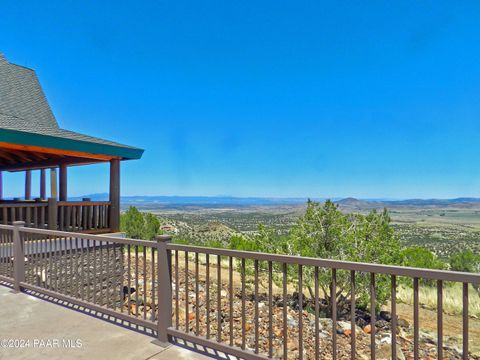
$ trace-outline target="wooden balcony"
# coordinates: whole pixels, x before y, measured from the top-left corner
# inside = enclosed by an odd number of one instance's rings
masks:
[[[16,221],[24,221],[26,227],[84,233],[96,234],[113,232],[117,229],[112,229],[110,216],[112,211],[111,202],[107,201],[91,201],[88,198],[83,201],[58,201],[52,197],[48,200],[26,201],[2,201],[0,204],[0,224],[9,225]]]

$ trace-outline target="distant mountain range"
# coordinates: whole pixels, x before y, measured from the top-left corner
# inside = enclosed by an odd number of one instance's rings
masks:
[[[293,205],[305,204],[308,198],[272,198],[250,197],[212,196],[122,196],[121,200],[123,204],[143,204],[176,205],[204,205],[208,206],[223,205],[242,206]],[[480,198],[468,197],[464,197],[449,199],[414,199],[394,200],[372,199],[358,199],[350,197],[348,198],[333,198],[332,200],[342,206],[347,207],[362,208],[390,206],[445,206],[480,203]],[[80,200],[83,198],[90,198],[96,201],[104,201],[108,200],[108,193],[100,193],[98,194],[91,194],[80,197],[72,197],[71,200]],[[319,201],[325,201],[327,198],[312,198],[312,200]]]
[[[240,205],[248,206],[251,205],[292,205],[305,203],[308,199],[306,198],[271,198],[249,197],[212,196],[121,196],[121,203],[155,203],[169,205]],[[78,197],[72,197],[71,200],[80,200],[83,198],[89,198],[96,201],[106,201],[109,197],[107,193],[102,193],[98,194],[91,194]],[[319,201],[323,201],[326,199],[313,199]]]

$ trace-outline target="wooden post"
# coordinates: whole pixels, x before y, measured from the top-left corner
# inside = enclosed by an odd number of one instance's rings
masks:
[[[46,198],[46,174],[45,169],[41,169],[40,172],[40,198],[41,200],[45,200]]]
[[[112,232],[118,232],[120,229],[120,159],[111,159],[110,162],[110,187],[109,191],[110,209],[109,219],[110,221],[110,228]]]
[[[21,221],[14,221],[13,224],[13,230],[14,264],[14,291],[21,292],[21,287],[20,283],[25,282],[25,257],[24,244],[22,236],[20,233],[20,228],[25,226],[25,222]]]
[[[30,200],[31,198],[31,170],[26,170],[25,173],[25,200]]]
[[[59,175],[59,179],[60,183],[59,190],[60,201],[67,201],[67,167],[65,164],[61,164],[59,170],[60,170]]]
[[[57,173],[56,168],[51,168],[50,171],[50,180],[51,190],[50,195],[51,197],[56,199],[57,197]]]
[[[158,310],[157,337],[158,341],[157,344],[164,347],[169,345],[169,340],[167,330],[172,324],[172,288],[171,265],[171,250],[167,250],[167,244],[171,242],[171,237],[167,235],[161,235],[156,237],[157,245],[157,282]]]
[[[57,198],[55,197],[50,197],[48,200],[48,229],[53,230],[57,230],[58,226],[58,207]]]

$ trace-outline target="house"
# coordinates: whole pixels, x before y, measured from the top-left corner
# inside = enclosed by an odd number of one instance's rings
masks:
[[[165,224],[165,225],[160,226],[160,230],[164,232],[174,234],[178,234],[178,229],[173,225],[169,224]]]
[[[97,233],[106,232],[115,232],[119,230],[120,207],[120,161],[141,159],[144,150],[111,141],[67,130],[60,127],[50,107],[34,70],[11,63],[0,53],[0,223],[7,224],[20,220],[26,222],[26,226],[59,230]],[[68,168],[72,166],[87,165],[101,162],[110,163],[109,201],[103,202],[86,200],[79,202],[68,202]],[[25,173],[25,188],[24,197],[11,200],[4,199],[2,175],[4,171]],[[40,198],[32,199],[32,171],[40,171],[39,189]],[[50,193],[47,199],[46,178],[46,170],[50,171]]]

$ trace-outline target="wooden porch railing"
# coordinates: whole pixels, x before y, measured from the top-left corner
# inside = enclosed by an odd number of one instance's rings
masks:
[[[17,221],[24,221],[26,227],[45,229],[91,233],[106,233],[111,231],[110,220],[110,216],[111,206],[110,202],[98,201],[80,201],[76,202],[64,201],[58,201],[54,199],[49,199],[49,201],[11,201],[0,203],[0,224],[10,225]]]
[[[444,345],[448,339],[443,330],[443,296],[445,289],[453,283],[460,283],[461,292],[458,301],[463,307],[463,314],[460,318],[462,333],[457,335],[461,345],[458,353],[463,359],[478,358],[469,352],[469,344],[476,340],[470,336],[469,321],[469,287],[480,283],[480,274],[476,274],[328,260],[172,244],[168,236],[158,237],[156,242],[22,227],[22,222],[14,226],[0,225],[0,281],[6,281],[19,291],[32,291],[62,300],[154,330],[159,340],[165,343],[172,338],[179,338],[245,359],[291,358],[304,359],[342,358],[357,359],[359,345],[371,348],[367,355],[372,359],[376,359],[379,343],[376,328],[378,320],[377,295],[381,278],[390,296],[391,322],[387,325],[391,341],[387,345],[393,358],[397,359],[398,343],[397,289],[400,278],[411,282],[413,299],[413,335],[407,339],[411,349],[408,358],[420,359],[426,348],[421,341],[420,290],[426,280],[436,285],[438,296],[436,356],[441,359],[446,351]],[[351,337],[337,333],[339,310],[338,294],[330,299],[330,314],[328,319],[320,317],[319,277],[330,281],[332,295],[337,292],[341,280],[350,284]],[[357,343],[355,317],[357,293],[360,289],[360,278],[368,284],[363,286],[369,295],[370,331],[361,344]],[[307,282],[313,287],[313,302],[304,294]],[[322,329],[321,320],[330,322],[330,333],[326,336]]]
[[[44,228],[48,228],[48,206],[47,202],[13,202],[1,203],[0,206],[0,223],[5,225],[10,224],[16,221],[24,221],[26,227]]]
[[[62,202],[58,202],[58,229],[62,231],[83,232],[91,233],[108,232],[110,231],[109,217],[110,207],[110,202],[102,202],[98,201],[94,202],[90,201],[70,202]]]

